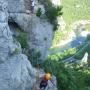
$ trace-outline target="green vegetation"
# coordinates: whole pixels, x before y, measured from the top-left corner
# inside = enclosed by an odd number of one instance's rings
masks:
[[[65,36],[63,36],[62,30],[61,32],[60,30],[56,33],[55,33],[53,45],[54,46],[59,43],[60,43],[62,37],[65,39],[69,38],[68,37],[68,33],[71,32],[72,28],[72,26],[71,28],[72,24],[76,21],[83,20],[90,20],[90,4],[89,6],[90,0],[62,0],[61,2],[63,7],[62,12],[63,12],[62,17],[63,17],[66,24],[66,27],[64,31],[63,32],[67,32],[63,35]],[[87,25],[86,28],[89,32],[90,30],[90,25]]]
[[[28,48],[27,39],[27,33],[23,32],[19,32],[19,34],[16,38],[16,40],[20,43],[22,48],[25,49],[23,48]]]
[[[41,68],[43,68],[46,72],[50,72],[51,73],[57,77],[58,90],[90,90],[90,60],[89,62],[90,58],[90,35],[88,35],[86,40],[84,44],[81,45],[76,48],[68,50],[62,53],[54,53],[53,55],[49,55],[47,59],[41,66]],[[67,64],[62,63],[62,60],[69,57],[73,55],[75,55],[75,58],[80,59],[78,60],[82,59],[82,58],[84,55],[86,51],[89,55],[88,60],[88,66],[80,66],[80,64],[73,63],[72,66],[70,63],[69,67]]]
[[[89,83],[90,79],[90,67],[84,67],[86,68],[78,66],[77,68],[77,66],[75,67],[74,68],[75,73],[77,76],[76,75],[77,82],[81,82],[79,83],[77,83],[78,89],[76,90],[89,90],[90,88],[90,81]]]
[[[64,39],[68,38],[68,34],[67,31],[63,31],[57,30],[56,32],[55,30],[54,38],[52,43],[52,47],[53,47],[57,46],[60,42],[62,40],[66,40]]]
[[[90,42],[90,34],[88,34],[86,40],[86,42]]]
[[[80,20],[89,20],[90,18],[90,4],[89,6],[90,0],[62,0],[62,5],[64,6],[63,9],[63,16],[65,21],[67,25],[66,30],[68,26],[69,30],[70,29],[70,25],[74,22]]]
[[[57,78],[57,80],[58,90],[90,90],[90,35],[88,35],[86,40],[85,43],[75,48],[71,48],[64,51],[65,52],[60,52],[61,49],[58,47],[50,49],[51,52],[46,61],[42,64],[40,64],[40,67],[46,71],[46,72],[50,72],[51,74],[56,76]],[[68,32],[72,31],[71,30],[71,24],[75,22],[75,21],[82,20],[86,20],[90,19],[90,5],[89,7],[90,0],[81,0],[83,1],[77,0],[63,0],[62,3],[64,7],[63,8],[63,12],[64,12],[63,16],[66,23],[66,31],[62,31],[58,30],[55,32],[55,36],[53,41],[53,45],[54,47],[62,40],[66,40],[64,39],[68,38]],[[18,36],[16,37],[17,41],[19,41],[21,45],[21,47],[25,50],[24,52],[28,57],[33,66],[39,65],[40,55],[41,57],[40,52],[36,52],[34,49],[30,51],[28,48],[27,39],[27,33],[23,32],[20,32]],[[46,12],[45,13],[46,17],[49,22],[55,26],[54,29],[55,30],[56,30],[58,25],[57,22],[57,17],[61,15],[62,15],[62,11],[61,13],[62,7],[55,7],[51,4],[50,0],[45,0],[44,2],[41,0],[40,2],[44,4]],[[88,57],[88,65],[86,66],[81,66],[78,64],[74,63],[71,65],[70,63],[69,67],[67,64],[63,63],[62,64],[62,60],[66,59],[74,55],[74,59],[75,58],[79,60],[84,56],[85,52],[87,52],[89,56]],[[41,9],[39,8],[36,14],[39,18],[41,15]],[[18,53],[18,49],[16,47],[15,53]],[[45,36],[44,41],[48,40],[47,39]],[[90,27],[88,26],[87,28],[89,29]]]
[[[13,53],[16,54],[17,54],[21,51],[17,48],[16,47]]]
[[[87,37],[85,43],[77,47],[77,51],[75,57],[77,59],[82,59],[82,58],[87,51],[88,55],[88,60],[90,60],[90,35],[87,35]]]
[[[80,66],[76,65],[76,64],[72,66],[66,67],[65,64],[62,63],[57,61],[56,59],[52,60],[53,59],[48,58],[43,65],[40,66],[47,72],[49,72],[53,74],[57,77],[58,90],[90,90],[85,88],[90,88],[90,81],[89,83],[90,79],[90,67],[82,68]],[[81,83],[76,83],[79,82]]]
[[[19,33],[17,37],[16,35],[16,39],[21,45],[23,53],[27,55],[29,60],[32,64],[34,66],[39,62],[40,58],[40,52],[37,52],[37,51],[33,49],[34,50],[29,50],[29,47],[27,41],[27,33],[20,30],[18,30],[18,34]],[[18,49],[16,47],[15,52],[16,53],[18,53]]]
[[[61,15],[62,15],[62,11],[61,13],[62,7],[60,7],[48,6],[46,10],[46,15],[47,17],[49,22],[54,25],[54,30],[57,30],[58,25],[57,21],[57,17]]]
[[[71,48],[67,50],[65,50],[65,51],[60,53],[60,50],[59,52],[55,52],[54,50],[54,53],[48,56],[50,57],[47,57],[51,59],[49,60],[55,60],[59,61],[60,59],[60,61],[70,57],[71,56],[73,56],[76,52],[76,48]]]
[[[45,0],[44,2],[41,0],[40,1],[43,5],[44,3],[45,9],[45,14],[47,19],[50,23],[54,25],[54,30],[57,30],[58,26],[57,19],[57,17],[62,15],[63,14],[61,10],[62,10],[62,6],[55,7],[51,2],[50,0]]]
[[[40,61],[40,57],[41,55],[40,55],[40,52],[34,49],[30,50],[27,42],[27,33],[23,31],[20,30],[20,29],[17,29],[18,35],[16,36],[14,42],[17,43],[17,41],[21,44],[22,52],[27,55],[30,62],[32,63],[33,66],[36,66],[37,64]],[[18,54],[19,50],[18,48],[15,49],[14,53]],[[47,40],[47,38],[45,37],[44,40]],[[16,41],[16,40],[18,40]]]
[[[85,43],[80,49],[75,56],[76,59],[82,59],[83,55],[84,57],[84,55],[86,51],[89,55],[90,53],[90,43]]]
[[[41,69],[42,68],[47,72],[49,72],[53,74],[57,77],[58,90],[90,90],[90,63],[89,65],[90,61],[90,35],[88,35],[86,40],[85,43],[73,49],[67,50],[62,53],[59,52],[62,50],[58,48],[60,47],[55,47],[61,42],[59,41],[64,40],[68,38],[68,36],[67,36],[70,31],[71,33],[71,26],[75,21],[82,20],[89,20],[90,18],[90,4],[89,6],[90,0],[62,0],[63,10],[63,17],[66,23],[66,26],[65,31],[62,31],[58,30],[55,32],[55,36],[53,42],[53,48],[50,49],[51,53],[52,52],[48,57],[46,61],[41,65]],[[81,66],[78,64],[76,64],[76,63],[69,66],[65,65],[67,64],[62,63],[62,60],[67,58],[73,55],[76,55],[74,56],[75,58],[80,60],[84,56],[85,52],[87,52],[89,56],[88,59],[88,65],[86,66]],[[53,20],[52,21],[53,16],[51,15],[50,15],[51,17],[48,16],[50,20],[51,24]],[[87,26],[88,31],[90,30],[90,26]],[[53,13],[51,8],[51,10],[50,14]],[[48,6],[50,6],[49,4]]]
[[[38,8],[36,15],[36,16],[40,17],[42,13],[41,8]]]
[[[90,30],[90,25],[87,25],[86,28],[89,32]]]
[[[75,78],[72,72],[67,68],[65,68],[64,64],[60,63],[58,63],[58,62],[54,60],[52,62],[50,59],[48,60],[43,64],[43,68],[46,72],[50,72],[56,76],[57,77],[58,89],[59,90],[77,90],[77,86],[75,85],[76,83],[75,79],[74,81]],[[73,80],[72,81],[72,79],[73,79]]]

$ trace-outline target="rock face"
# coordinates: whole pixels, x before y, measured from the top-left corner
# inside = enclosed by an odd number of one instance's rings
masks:
[[[31,66],[31,64],[28,60],[27,56],[26,56],[23,54],[22,53],[21,47],[19,43],[13,39],[12,34],[12,33],[9,28],[8,22],[9,18],[8,20],[9,12],[8,14],[7,9],[6,5],[7,7],[6,1],[2,0],[0,0],[0,90],[34,90],[34,85],[36,85],[37,78],[36,80],[35,76],[36,77],[37,70]],[[55,86],[53,87],[51,86],[53,86],[51,82],[49,82],[49,84],[47,88],[47,90],[57,90]],[[40,71],[39,73],[39,78],[42,75]],[[56,79],[52,78],[52,80],[54,79],[56,85]]]
[[[56,6],[60,6],[61,4],[61,0],[51,0],[52,4]]]
[[[30,50],[32,51],[33,48],[34,50],[38,49],[38,51],[39,51],[41,55],[41,59],[43,59],[44,60],[46,56],[46,54],[51,45],[53,37],[53,29],[52,25],[45,20],[39,18],[34,14],[31,13],[30,8],[30,0],[7,0],[8,4],[9,20],[9,21],[17,23],[20,28],[25,31],[28,32],[28,37],[29,35],[28,41]],[[36,6],[34,7],[38,9],[38,5],[40,6],[38,2],[37,1],[37,0],[35,1],[36,5]]]
[[[51,24],[50,26],[48,22],[40,20],[40,19],[34,16],[33,15],[32,28],[32,32],[30,31],[31,34],[29,34],[29,42],[28,42],[30,47],[32,48],[30,48],[31,50],[35,49],[36,51],[40,51],[41,57],[43,59],[45,59],[45,55],[46,55],[48,50],[46,49],[49,49],[51,45],[52,37],[53,37],[52,34],[53,36],[52,28]]]

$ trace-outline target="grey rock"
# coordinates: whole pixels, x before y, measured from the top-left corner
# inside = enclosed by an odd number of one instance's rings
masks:
[[[34,85],[36,85],[37,78],[36,80],[37,72],[38,70],[32,67],[32,66],[27,57],[28,56],[23,55],[21,51],[22,51],[21,47],[19,43],[14,41],[12,36],[12,32],[10,30],[8,23],[8,15],[7,8],[3,9],[4,5],[6,5],[4,0],[0,0],[0,12],[4,13],[3,14],[3,18],[1,14],[0,16],[0,90],[34,90]],[[54,89],[52,89],[53,87],[48,88],[47,90],[57,90],[56,86],[54,86]],[[39,76],[43,75],[42,74],[41,70],[39,73]],[[16,47],[19,51],[19,53],[16,53]],[[52,85],[49,81],[48,85],[52,86]],[[55,77],[51,78],[54,79],[56,85],[56,79],[53,78]],[[43,73],[44,75],[44,72]]]
[[[34,16],[32,16],[33,20],[32,18],[32,31],[29,32],[32,34],[29,34],[29,42],[28,42],[30,47],[32,47],[29,49],[35,49],[36,51],[40,51],[41,55],[41,59],[45,60],[43,59],[45,59],[45,55],[46,55],[49,48],[50,48],[53,36],[53,33],[52,28],[53,28],[48,22],[40,20],[40,19]]]
[[[61,4],[61,0],[51,0],[51,1],[54,6],[60,6]]]
[[[18,26],[23,30],[27,32],[28,32],[28,42],[30,50],[34,49],[34,50],[38,51],[35,49],[38,49],[39,53],[40,51],[41,57],[39,57],[43,60],[45,60],[45,59],[47,55],[48,50],[50,47],[52,43],[53,35],[54,34],[53,31],[53,26],[45,20],[37,17],[36,15],[31,13],[30,9],[29,5],[30,7],[30,0],[19,0],[21,1],[15,0],[7,0],[8,2],[9,19],[9,21],[17,23]],[[37,4],[35,7],[35,8],[39,8],[38,3],[37,0],[36,1],[35,3]],[[28,11],[29,13],[26,12]]]

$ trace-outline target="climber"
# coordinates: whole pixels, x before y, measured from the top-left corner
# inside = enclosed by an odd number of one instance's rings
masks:
[[[46,88],[48,84],[48,80],[52,79],[51,78],[51,74],[50,73],[46,73],[42,79],[39,86],[40,90],[45,90],[45,88]]]
[[[31,12],[34,13],[34,11],[35,1],[33,0],[31,0]]]

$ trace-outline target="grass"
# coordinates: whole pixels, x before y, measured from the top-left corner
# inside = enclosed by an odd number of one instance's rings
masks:
[[[60,43],[61,40],[65,40],[68,36],[66,35],[68,35],[67,31],[62,31],[59,30],[55,31],[53,42],[52,47],[56,47],[56,45]]]
[[[71,30],[71,24],[75,22],[75,21],[82,20],[89,20],[90,18],[90,4],[89,6],[90,0],[62,0],[63,10],[63,17],[66,23],[66,30]]]
[[[71,25],[74,21],[81,20],[89,20],[90,18],[90,7],[89,3],[90,5],[90,0],[62,0],[63,10],[63,15],[65,22],[66,20],[67,26]]]
[[[90,30],[90,25],[87,25],[86,28],[89,32]]]
[[[71,32],[72,29],[71,26],[75,21],[84,20],[90,20],[90,0],[62,0],[62,3],[61,1],[63,8],[62,10],[63,14],[64,15],[62,15],[66,23],[66,27],[64,31],[67,32],[64,36],[67,36],[67,33]],[[59,30],[58,35],[56,31],[53,44],[54,46],[59,43],[57,42],[60,41],[62,37],[63,33],[62,35],[60,30]],[[87,28],[90,32],[90,25],[88,25],[87,27],[86,25],[86,30]],[[67,40],[67,37],[66,38]]]

